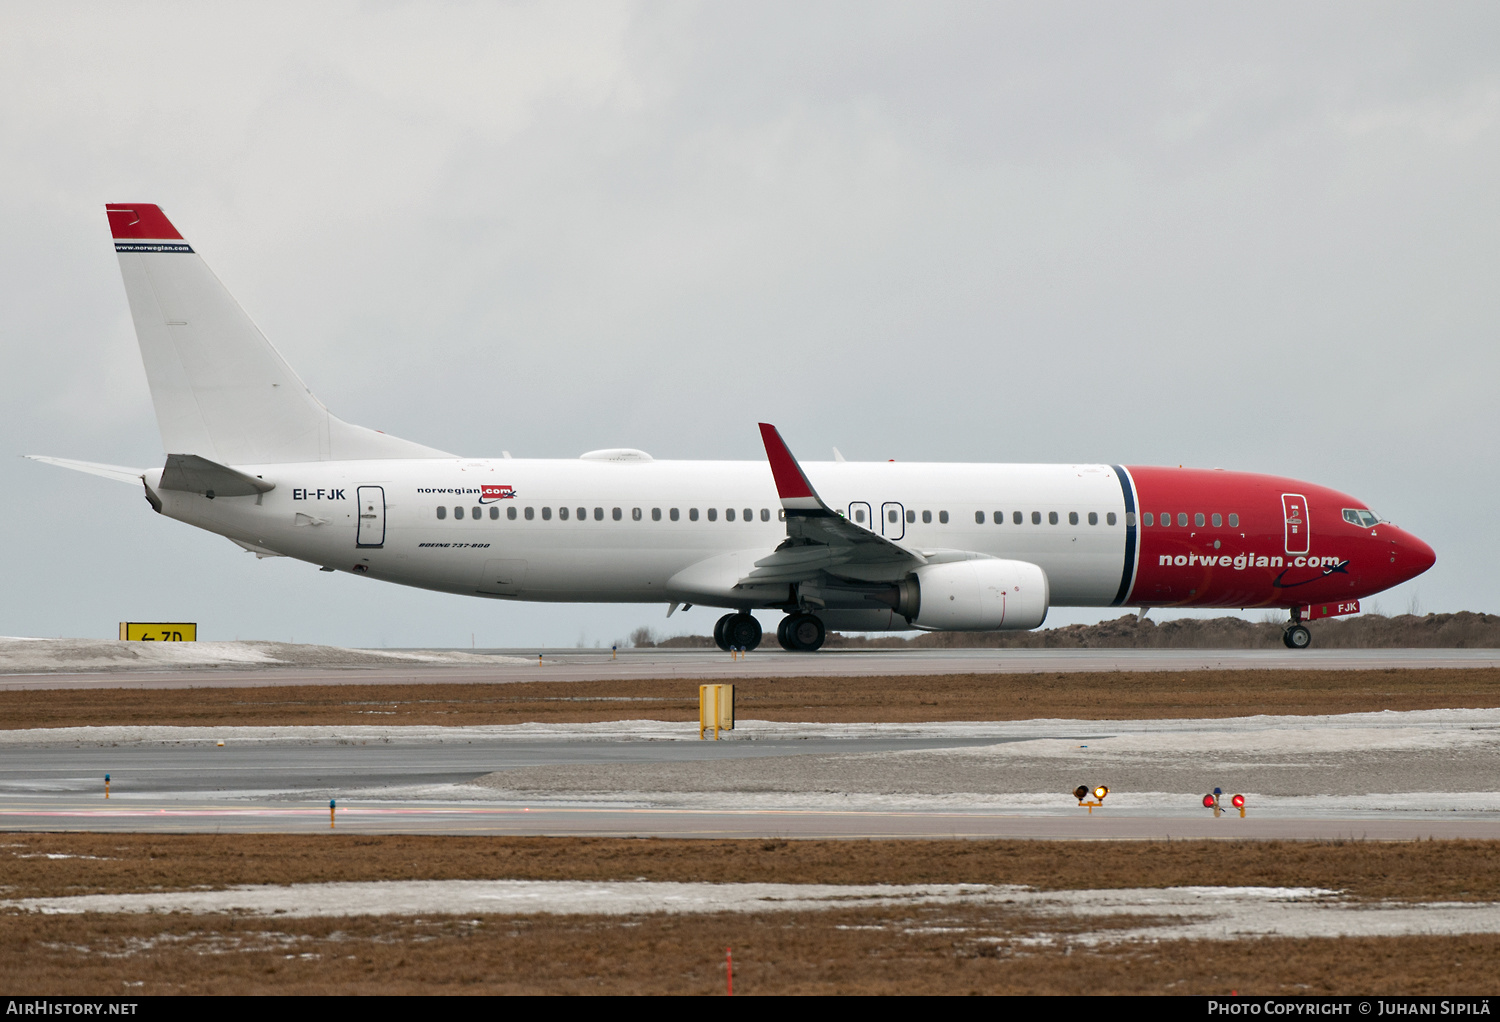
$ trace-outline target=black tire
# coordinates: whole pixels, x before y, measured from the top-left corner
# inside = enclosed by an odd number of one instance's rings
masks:
[[[797,647],[792,644],[788,629],[792,616],[787,616],[780,621],[777,628],[777,640],[782,649],[789,651],[797,651]]]
[[[826,632],[823,623],[817,616],[805,613],[798,613],[787,618],[778,630],[778,638],[783,630],[786,636],[785,648],[795,651],[813,652],[820,648],[825,640]]]
[[[1284,634],[1284,642],[1288,648],[1298,650],[1305,649],[1310,646],[1312,637],[1310,631],[1304,626],[1299,624],[1288,627]]]
[[[736,615],[732,614],[726,614],[716,621],[713,631],[713,637],[716,645],[723,651],[729,651],[730,644],[726,636],[726,630],[729,623]]]
[[[752,614],[741,613],[726,617],[722,632],[724,640],[730,647],[748,651],[757,648],[762,638],[762,629],[758,621]]]

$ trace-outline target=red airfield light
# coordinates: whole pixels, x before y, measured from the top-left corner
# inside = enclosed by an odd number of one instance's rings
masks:
[[[1216,801],[1215,796],[1211,794],[1203,795],[1202,804],[1205,808],[1211,809],[1215,807]]]
[[[1243,809],[1245,806],[1245,799],[1243,795],[1239,794],[1235,794],[1231,800],[1233,806],[1238,809]]]

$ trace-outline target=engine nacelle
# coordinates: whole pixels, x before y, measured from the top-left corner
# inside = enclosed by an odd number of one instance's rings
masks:
[[[1027,630],[1041,626],[1048,612],[1050,597],[1048,580],[1043,570],[1033,563],[999,559],[976,559],[928,565],[919,568],[900,585],[900,600],[897,608],[914,626],[926,630]]]

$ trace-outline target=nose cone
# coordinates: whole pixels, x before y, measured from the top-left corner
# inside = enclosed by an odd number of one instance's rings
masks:
[[[1394,562],[1392,567],[1399,576],[1399,581],[1404,582],[1423,573],[1434,565],[1436,558],[1435,552],[1427,543],[1405,531],[1397,529],[1392,537]]]

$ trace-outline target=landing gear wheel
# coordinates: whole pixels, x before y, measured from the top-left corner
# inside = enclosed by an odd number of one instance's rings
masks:
[[[778,640],[785,650],[813,652],[820,648],[824,641],[826,633],[822,621],[814,615],[805,613],[798,613],[785,618],[778,627]]]
[[[747,651],[756,649],[762,640],[762,629],[757,619],[748,612],[726,616],[723,620],[723,626],[720,630],[724,643],[733,648]]]
[[[1304,625],[1295,624],[1290,626],[1284,631],[1283,641],[1288,649],[1307,649],[1311,643],[1311,633]]]
[[[716,621],[713,631],[714,643],[723,651],[729,651],[730,643],[726,635],[727,625],[738,615],[732,614],[727,614]]]

